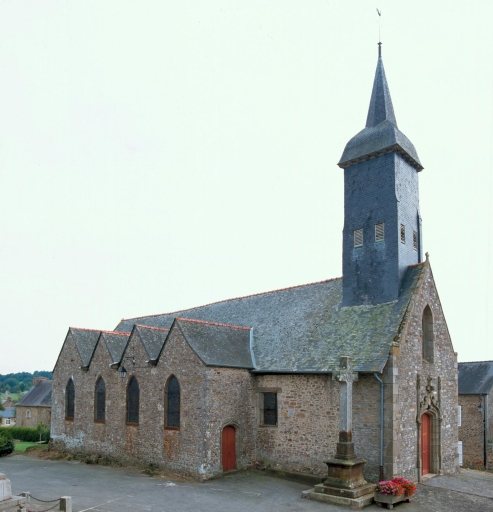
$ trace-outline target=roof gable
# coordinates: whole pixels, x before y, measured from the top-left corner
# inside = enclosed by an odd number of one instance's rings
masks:
[[[157,361],[161,352],[163,346],[170,331],[168,328],[163,328],[151,327],[143,325],[135,324],[130,337],[132,337],[135,331],[139,336],[145,349],[150,361]]]
[[[212,366],[235,367],[252,369],[254,366],[252,360],[250,349],[250,329],[247,327],[242,327],[199,320],[195,320],[184,318],[177,318],[176,322],[185,339],[200,359],[207,365]]]
[[[122,358],[130,336],[130,332],[120,332],[102,331],[100,335],[100,339],[104,342],[107,349],[110,355],[111,360],[113,364],[120,363]]]
[[[88,367],[92,358],[101,330],[84,329],[69,327],[69,335],[71,335],[78,352],[81,359],[81,367]]]

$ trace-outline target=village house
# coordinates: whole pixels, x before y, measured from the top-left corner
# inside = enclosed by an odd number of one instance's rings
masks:
[[[23,398],[16,404],[17,412],[17,426],[36,428],[40,422],[49,427],[51,422],[51,409],[52,381],[42,377],[35,377],[33,380],[33,386]]]
[[[458,386],[458,398],[460,415],[459,422],[458,436],[462,459],[462,465],[475,468],[484,467],[493,470],[493,434],[492,430],[493,420],[493,361],[479,361],[477,362],[467,362],[459,363]]]
[[[205,480],[259,462],[281,470],[327,475],[326,459],[334,455],[339,432],[339,383],[334,380],[341,356],[348,356],[357,377],[352,389],[352,433],[357,456],[367,460],[363,473],[369,482],[398,475],[418,480],[424,475],[456,472],[458,468],[457,419],[457,362],[433,276],[429,256],[423,256],[421,220],[419,210],[418,176],[423,167],[410,140],[398,129],[380,52],[365,127],[348,142],[338,165],[344,170],[343,277],[224,301],[170,313],[122,320],[113,331],[69,328],[53,373],[52,446],[68,451],[111,456],[128,462],[151,463]]]

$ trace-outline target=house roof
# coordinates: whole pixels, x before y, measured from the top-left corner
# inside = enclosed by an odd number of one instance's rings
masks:
[[[342,282],[341,278],[238,298],[171,313],[122,320],[115,330],[129,332],[136,324],[170,329],[176,319],[186,339],[205,363],[249,368],[253,366],[257,372],[301,372],[331,372],[339,367],[339,356],[344,355],[352,357],[354,371],[362,372],[382,371],[387,361],[390,346],[399,334],[411,297],[419,282],[425,263],[409,267],[405,274],[399,299],[395,301],[377,305],[341,307],[342,291]],[[251,328],[251,357],[247,356],[247,349],[250,345],[250,331],[244,328]],[[223,326],[209,325],[203,322],[209,322]],[[186,320],[197,320],[202,322],[191,322]]]
[[[351,139],[347,144],[338,165],[343,168],[385,153],[394,152],[398,153],[418,171],[423,169],[414,146],[406,136],[398,129],[388,85],[386,78],[382,59],[379,57],[376,70],[367,119],[366,127]]]
[[[51,380],[41,380],[33,387],[29,391],[16,405],[17,406],[35,407],[38,406],[51,406],[52,387],[53,381]]]
[[[16,415],[16,411],[15,407],[11,407],[13,408],[6,408],[4,409],[6,410],[0,411],[0,417],[7,418],[14,418]]]
[[[458,394],[488,394],[491,390],[493,386],[493,361],[480,361],[478,362],[463,362],[458,364]]]

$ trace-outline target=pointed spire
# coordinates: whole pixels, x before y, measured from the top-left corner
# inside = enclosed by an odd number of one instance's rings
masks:
[[[383,63],[381,56],[381,43],[378,43],[378,52],[379,56],[373,86],[369,109],[367,118],[366,127],[369,128],[373,127],[386,120],[390,121],[393,125],[397,127],[397,124],[394,112],[388,85],[385,74]]]

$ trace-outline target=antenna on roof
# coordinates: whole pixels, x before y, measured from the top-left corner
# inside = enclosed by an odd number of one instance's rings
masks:
[[[380,20],[381,16],[381,12],[377,7],[376,10],[379,17],[379,33],[378,52],[378,57],[381,58],[381,44],[382,46],[381,39],[381,25]]]

